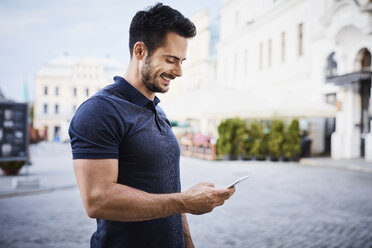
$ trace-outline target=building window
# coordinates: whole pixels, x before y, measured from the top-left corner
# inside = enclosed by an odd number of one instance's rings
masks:
[[[263,66],[263,45],[261,42],[259,45],[259,69],[262,70]]]
[[[57,103],[55,106],[55,114],[58,114],[59,112],[59,106]]]
[[[272,43],[270,38],[268,41],[268,65],[270,68],[271,64],[272,49],[271,45]]]
[[[234,57],[234,78],[237,79],[238,73],[238,53],[236,53]]]
[[[55,95],[58,96],[59,94],[59,87],[56,87],[55,90]]]
[[[228,82],[228,75],[229,77],[228,73],[229,74],[228,68],[229,62],[228,64],[228,59],[226,58],[225,57],[223,70],[220,70],[223,72],[224,78],[224,80],[227,84]]]
[[[301,22],[298,26],[298,56],[302,56],[303,54],[303,25]]]
[[[73,96],[77,96],[77,88],[75,88],[77,87],[73,88]]]
[[[282,32],[281,35],[281,61],[284,62],[285,62],[285,32]]]
[[[336,56],[335,52],[332,52],[327,58],[326,75],[326,79],[330,78],[336,75],[337,75],[337,69],[338,65],[337,63]]]
[[[86,95],[88,98],[89,94],[89,88],[86,88]]]
[[[44,95],[48,95],[48,87],[46,85],[44,88]]]
[[[244,74],[247,74],[248,70],[248,50],[245,50],[244,61]]]
[[[237,12],[239,11],[235,12],[235,26],[238,27],[239,25],[239,12]]]
[[[48,105],[46,104],[43,105],[43,110],[44,114],[47,114],[48,112]]]
[[[334,93],[330,93],[332,94],[327,94],[325,95],[326,101],[326,103],[334,105],[336,105],[336,99],[337,101],[336,94]]]

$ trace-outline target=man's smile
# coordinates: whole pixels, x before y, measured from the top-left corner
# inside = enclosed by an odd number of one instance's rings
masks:
[[[166,84],[169,84],[171,80],[175,79],[175,76],[167,74],[163,74],[165,73],[161,74],[160,76]]]

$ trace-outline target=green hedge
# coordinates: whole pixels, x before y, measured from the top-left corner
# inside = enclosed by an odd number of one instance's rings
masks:
[[[267,145],[268,151],[268,155],[273,158],[277,158],[283,155],[284,132],[284,130],[285,126],[283,121],[277,120],[275,120],[271,122],[270,126],[270,130],[268,136]]]
[[[262,124],[256,121],[250,124],[249,131],[251,139],[247,142],[251,145],[247,146],[249,145],[246,146],[249,147],[246,151],[247,155],[253,157],[257,159],[264,159],[266,155],[267,151],[267,144],[266,146],[267,140],[267,136],[264,132],[264,128]]]
[[[228,119],[224,121],[220,124],[218,128],[219,138],[217,143],[218,153],[224,155],[228,155],[232,158],[236,158],[244,153],[246,142],[248,139],[248,132],[246,123],[242,120],[238,118],[233,119]]]
[[[300,132],[298,120],[293,120],[288,127],[282,120],[275,120],[271,121],[266,132],[263,123],[258,121],[252,121],[249,126],[245,121],[238,118],[228,119],[222,122],[221,123],[218,128],[219,138],[217,144],[217,150],[220,155],[226,155],[231,158],[244,157],[252,157],[259,160],[265,159],[267,155],[276,159],[280,157],[291,159],[299,156],[301,151],[300,144]]]
[[[283,157],[288,159],[292,158],[296,158],[300,156],[301,152],[301,148],[300,141],[301,143],[300,132],[299,124],[298,120],[293,120],[289,126],[286,130],[285,134],[285,138],[283,146],[283,151],[282,153]]]

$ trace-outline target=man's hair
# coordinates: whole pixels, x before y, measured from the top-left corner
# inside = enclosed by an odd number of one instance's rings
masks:
[[[129,45],[130,55],[132,58],[134,44],[139,41],[144,43],[148,51],[148,56],[151,56],[156,49],[163,45],[165,37],[168,32],[173,32],[185,38],[193,38],[196,34],[196,27],[189,19],[185,17],[178,11],[161,3],[158,3],[151,7],[150,7],[143,11],[138,11],[132,20],[129,32]]]

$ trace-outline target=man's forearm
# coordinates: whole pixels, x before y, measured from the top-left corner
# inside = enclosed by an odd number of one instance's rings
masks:
[[[142,221],[159,218],[167,217],[176,214],[182,213],[186,211],[183,201],[184,201],[184,197],[182,193],[164,194],[151,194],[140,190],[116,183],[112,183],[98,193],[95,196],[91,196],[86,205],[88,215],[93,218],[106,219],[116,221]]]

